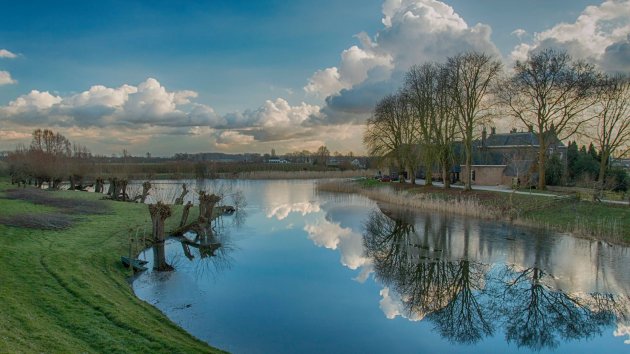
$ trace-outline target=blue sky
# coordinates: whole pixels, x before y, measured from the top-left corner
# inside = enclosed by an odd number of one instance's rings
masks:
[[[280,152],[311,149],[326,143],[332,150],[361,152],[362,125],[377,98],[398,86],[400,77],[410,64],[443,59],[459,50],[474,49],[492,53],[509,65],[536,47],[554,45],[568,50],[573,56],[589,58],[606,71],[627,71],[630,67],[626,57],[630,31],[630,2],[626,0],[593,1],[579,0],[542,1],[398,0],[298,1],[272,1],[62,1],[2,1],[0,28],[0,51],[0,150],[12,149],[18,142],[28,142],[28,133],[38,127],[51,127],[101,153],[115,153],[124,148],[138,155],[150,151],[159,156],[186,151],[265,152],[273,148]]]

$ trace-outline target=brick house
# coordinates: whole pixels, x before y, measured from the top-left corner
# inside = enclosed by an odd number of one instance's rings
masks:
[[[497,134],[493,127],[489,136],[484,128],[482,138],[473,142],[473,162],[471,169],[472,181],[473,185],[501,185],[512,186],[516,184],[523,186],[536,185],[538,177],[537,166],[539,143],[538,135],[531,129],[527,132],[519,132],[515,129],[508,133]],[[565,166],[567,162],[567,148],[557,137],[552,128],[549,133],[547,152],[548,156],[557,155]],[[462,176],[467,175],[466,166],[461,165]]]

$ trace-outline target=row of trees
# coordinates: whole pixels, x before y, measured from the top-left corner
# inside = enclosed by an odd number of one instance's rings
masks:
[[[9,173],[14,183],[25,183],[30,180],[38,187],[45,183],[56,189],[65,178],[69,179],[73,188],[76,183],[80,183],[84,175],[88,172],[91,153],[85,146],[74,144],[60,133],[47,129],[38,129],[33,131],[31,144],[27,147],[23,145],[18,146],[15,151],[9,153],[7,159],[9,167]]]
[[[413,173],[419,164],[425,166],[427,171],[432,171],[434,166],[439,166],[447,188],[448,174],[456,158],[453,147],[456,140],[462,142],[465,171],[471,171],[473,148],[473,142],[481,128],[500,115],[512,117],[535,132],[540,142],[537,155],[538,188],[545,189],[545,168],[548,157],[548,146],[556,137],[561,140],[589,132],[602,156],[598,179],[603,184],[610,157],[627,153],[630,131],[630,84],[626,78],[619,76],[611,77],[599,72],[591,65],[581,61],[574,61],[564,52],[548,49],[531,55],[526,61],[515,63],[511,75],[504,75],[501,62],[483,53],[470,52],[447,58],[444,63],[429,63],[413,66],[406,74],[403,86],[397,93],[385,97],[377,103],[372,117],[368,121],[363,141],[370,155],[389,160]],[[465,188],[471,189],[471,177],[469,172],[464,178]]]

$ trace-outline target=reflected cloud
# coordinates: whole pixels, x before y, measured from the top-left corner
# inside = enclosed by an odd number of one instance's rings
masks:
[[[385,287],[378,293],[381,295],[381,299],[379,302],[379,306],[380,308],[388,319],[394,319],[399,316],[407,319],[411,321],[420,321],[425,317],[421,314],[412,312],[413,313],[408,313],[405,309],[403,302],[398,293],[390,291],[389,287]]]
[[[615,337],[628,336],[628,339],[624,340],[625,345],[626,344],[630,344],[630,325],[618,324],[616,329],[613,333]]]
[[[276,206],[267,212],[267,217],[272,218],[274,217],[278,220],[282,220],[286,218],[290,213],[295,212],[301,213],[302,216],[312,213],[319,212],[320,208],[319,204],[314,202],[300,202],[289,204],[289,203]]]
[[[364,254],[363,239],[362,235],[354,231],[350,228],[344,228],[338,223],[331,222],[323,217],[313,224],[309,224],[305,225],[304,229],[308,234],[308,238],[312,240],[317,246],[335,250],[339,249],[341,256],[341,263],[348,268],[352,270],[360,269],[359,275],[354,279],[359,282],[363,283],[373,271],[372,264],[372,260]]]

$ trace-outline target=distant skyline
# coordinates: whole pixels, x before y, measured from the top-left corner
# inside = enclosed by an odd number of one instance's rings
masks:
[[[120,154],[124,148],[134,155],[169,156],[179,152],[269,152],[273,147],[279,154],[327,145],[330,151],[363,153],[362,128],[376,100],[398,88],[403,73],[413,64],[444,59],[465,50],[474,49],[498,56],[509,69],[515,59],[523,59],[531,49],[556,47],[567,50],[573,57],[591,60],[603,71],[630,73],[630,0],[589,1],[585,0],[531,1],[490,0],[483,1],[391,0],[263,1],[207,1],[185,2],[159,1],[33,1],[25,2],[1,1],[4,16],[0,25],[0,150],[13,150],[18,143],[28,144],[33,128],[51,128],[88,147],[95,153]]]

